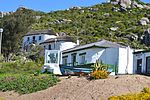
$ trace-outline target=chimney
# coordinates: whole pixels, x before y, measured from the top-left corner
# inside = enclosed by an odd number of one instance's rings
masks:
[[[78,38],[76,42],[78,42],[75,44],[80,45],[80,42]]]

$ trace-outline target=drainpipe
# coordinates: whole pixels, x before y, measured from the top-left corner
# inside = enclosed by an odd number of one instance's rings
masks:
[[[130,47],[128,45],[127,50],[127,63],[125,71],[125,74],[128,74],[128,70],[129,62],[129,51]]]

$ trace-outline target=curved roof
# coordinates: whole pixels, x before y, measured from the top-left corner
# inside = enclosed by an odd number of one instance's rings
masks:
[[[45,41],[39,44],[52,43],[56,41],[58,42],[59,41],[72,42],[73,42],[73,39],[71,37],[67,36],[59,36],[55,38],[48,39]]]
[[[39,30],[31,31],[24,35],[24,36],[37,35],[42,34],[55,35],[57,36],[57,33],[55,33],[51,30],[47,29],[49,30]]]

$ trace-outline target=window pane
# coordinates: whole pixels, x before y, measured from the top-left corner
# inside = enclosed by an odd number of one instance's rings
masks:
[[[51,50],[51,46],[50,44],[48,49]]]
[[[81,55],[80,58],[80,62],[81,60],[80,64],[85,64],[85,55]]]
[[[39,36],[39,40],[41,40],[41,36]]]
[[[27,40],[28,42],[30,39],[30,37],[28,37]]]

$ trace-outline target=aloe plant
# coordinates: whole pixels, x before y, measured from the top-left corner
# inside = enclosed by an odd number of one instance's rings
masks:
[[[102,63],[102,61],[98,61],[97,59],[96,63],[91,67],[93,67],[93,71],[102,70],[108,71],[106,70],[108,70],[108,66]]]

